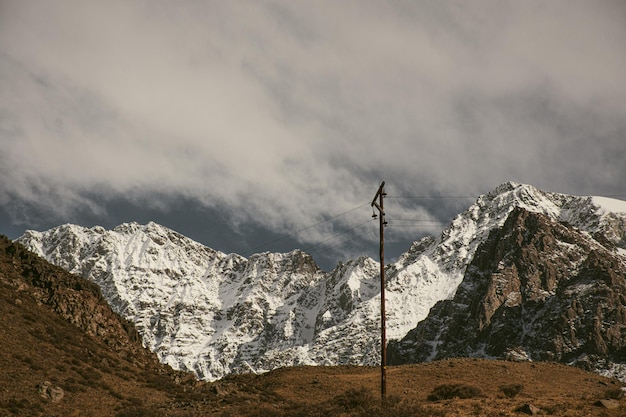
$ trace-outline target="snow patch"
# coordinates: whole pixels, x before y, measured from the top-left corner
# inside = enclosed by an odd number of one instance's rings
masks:
[[[605,197],[594,196],[592,199],[593,203],[602,209],[602,215],[609,212],[616,213],[621,213],[626,214],[626,201],[622,200]]]

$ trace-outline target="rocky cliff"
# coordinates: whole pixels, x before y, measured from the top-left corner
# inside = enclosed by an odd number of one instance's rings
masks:
[[[100,289],[97,285],[80,277],[72,275],[62,268],[53,265],[26,249],[21,244],[12,242],[4,236],[0,235],[0,281],[25,297],[33,298],[38,304],[45,305],[65,320],[87,334],[101,341],[114,350],[123,351],[125,355],[132,355],[147,361],[155,359],[141,345],[141,339],[133,324],[122,318],[114,312],[101,294]]]
[[[546,360],[574,364],[609,373],[619,373],[626,360],[626,262],[612,242],[603,234],[591,234],[545,215],[517,207],[511,212],[503,226],[491,231],[488,238],[478,248],[454,297],[437,303],[426,318],[400,341],[389,346],[389,362],[395,364],[468,356],[526,360]]]

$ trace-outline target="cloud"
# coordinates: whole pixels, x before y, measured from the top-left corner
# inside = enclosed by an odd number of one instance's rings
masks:
[[[123,200],[167,210],[172,199],[181,198],[207,208],[225,209],[234,228],[258,223],[278,233],[289,232],[369,202],[382,179],[395,195],[476,195],[508,180],[531,183],[555,191],[585,194],[623,194],[626,118],[626,28],[623,24],[626,10],[622,2],[557,1],[553,2],[448,1],[442,2],[216,2],[116,1],[69,1],[5,2],[0,3],[0,164],[0,204],[38,208],[58,220],[84,212],[107,216],[101,201]],[[444,221],[457,207],[443,208],[420,201],[396,200],[393,208],[398,215]],[[297,234],[303,243],[315,243],[332,231],[321,229]],[[18,209],[13,221],[34,221]],[[358,225],[358,218],[345,216],[344,227]],[[416,232],[409,229],[397,231],[408,238]]]

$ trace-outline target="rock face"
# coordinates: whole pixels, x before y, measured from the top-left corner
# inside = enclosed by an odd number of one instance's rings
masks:
[[[18,241],[48,260],[97,284],[114,310],[136,325],[145,346],[157,353],[161,361],[176,369],[192,371],[201,379],[212,380],[237,372],[258,372],[286,366],[303,365],[378,365],[380,356],[380,304],[379,263],[366,257],[348,261],[328,273],[319,269],[310,255],[298,250],[288,253],[262,253],[246,257],[218,252],[155,223],[144,225],[129,222],[111,230],[65,225],[43,232],[27,231]],[[427,331],[437,348],[451,318],[452,308],[443,302],[434,309],[449,309],[414,330],[438,301],[474,295],[475,286],[493,291],[485,307],[471,307],[482,311],[479,321],[481,331],[495,331],[503,304],[515,307],[507,315],[526,315],[527,301],[516,308],[516,293],[528,298],[531,303],[540,303],[565,276],[584,274],[583,264],[594,267],[589,251],[597,251],[597,263],[622,262],[626,249],[626,202],[595,197],[581,197],[545,192],[528,185],[508,183],[479,198],[470,208],[457,216],[438,238],[427,237],[416,242],[396,262],[386,266],[387,337],[392,341]],[[507,250],[491,248],[500,241],[493,237],[518,206],[531,218],[536,212],[556,228],[572,231],[585,246],[578,246],[559,236],[532,245],[544,245],[532,253],[530,243],[516,253],[525,259],[507,258]],[[398,361],[435,359],[439,350],[404,339],[394,354]],[[577,356],[564,338],[563,348],[545,345],[546,356],[565,361]],[[484,284],[486,264],[492,266],[502,279],[512,277],[510,284]],[[544,254],[551,248],[571,248],[554,266]],[[464,347],[463,338],[477,339],[467,331],[457,337],[456,355],[476,353]],[[554,321],[541,325],[538,317],[523,330],[527,334],[538,326],[554,327]],[[588,314],[586,304],[571,307],[579,316]],[[510,352],[523,357],[536,353],[518,349]],[[532,273],[524,269],[532,259],[537,261]],[[526,281],[543,283],[544,287],[530,288]],[[467,278],[477,272],[476,283],[468,284]],[[577,332],[576,343],[587,339]],[[537,236],[529,232],[515,239]],[[612,329],[609,339],[618,337]],[[585,285],[570,289],[585,290]],[[497,254],[501,259],[492,265]],[[605,318],[612,320],[607,309]]]
[[[610,371],[626,361],[626,263],[609,239],[595,239],[589,234],[543,214],[530,212],[520,207],[513,209],[502,228],[493,229],[487,240],[479,246],[454,297],[436,304],[426,319],[399,341],[389,346],[390,363],[395,364],[467,356],[523,360],[547,360],[581,365],[591,369]]]
[[[113,350],[126,352],[146,359],[151,356],[144,350],[139,342],[140,336],[132,324],[115,313],[103,297],[98,286],[80,277],[72,275],[62,268],[50,264],[25,248],[20,244],[12,242],[4,236],[0,235],[0,282],[22,290],[40,303],[49,307],[62,318],[87,334],[102,341]],[[21,300],[16,299],[15,304],[21,304]]]
[[[136,404],[162,404],[168,397],[171,403],[180,403],[180,395],[197,386],[193,376],[172,370],[169,366],[160,363],[156,355],[143,347],[139,335],[132,324],[114,313],[101,294],[97,285],[48,262],[26,249],[20,244],[0,235],[0,342],[0,416],[76,416],[109,417],[119,410],[125,410],[124,415],[171,415],[165,410],[157,414],[133,412]],[[206,390],[199,386],[193,396],[206,395]]]

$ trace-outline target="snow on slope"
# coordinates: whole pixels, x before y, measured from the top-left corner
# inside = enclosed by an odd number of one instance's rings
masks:
[[[160,225],[128,223],[107,231],[100,227],[88,228],[72,225],[63,225],[45,232],[28,231],[18,240],[50,261],[99,284],[105,297],[120,314],[135,322],[146,346],[157,353],[162,361],[175,368],[193,371],[202,379],[212,380],[234,372],[262,371],[290,365],[379,364],[380,283],[378,262],[365,257],[350,261],[327,273],[320,270],[309,255],[297,250],[286,254],[268,253],[256,254],[247,259],[235,254],[227,255],[204,246]],[[516,205],[566,221],[590,233],[606,230],[617,247],[625,248],[625,217],[611,211],[620,201],[542,192],[531,186],[507,183],[481,198],[466,211],[458,215],[438,239],[430,237],[418,241],[395,263],[387,266],[387,336],[398,340],[421,321],[436,302],[453,296],[476,249],[493,228],[501,226]]]
[[[626,201],[595,197],[580,197],[541,191],[532,186],[509,182],[501,185],[491,192],[478,198],[476,203],[454,218],[450,226],[443,231],[439,239],[428,237],[417,242],[390,268],[387,298],[389,305],[404,306],[401,310],[396,309],[389,312],[389,338],[400,339],[420,321],[425,318],[429,310],[437,301],[451,298],[462,280],[466,267],[472,259],[478,245],[485,240],[492,229],[503,225],[510,212],[517,206],[533,212],[544,213],[557,220],[565,221],[590,233],[601,232],[611,236],[613,243],[624,246],[626,234],[625,216],[612,213],[618,209],[626,214]]]
[[[609,212],[626,214],[626,201],[620,200],[604,197],[600,197],[596,196],[591,198],[594,204],[604,211],[603,214]]]

